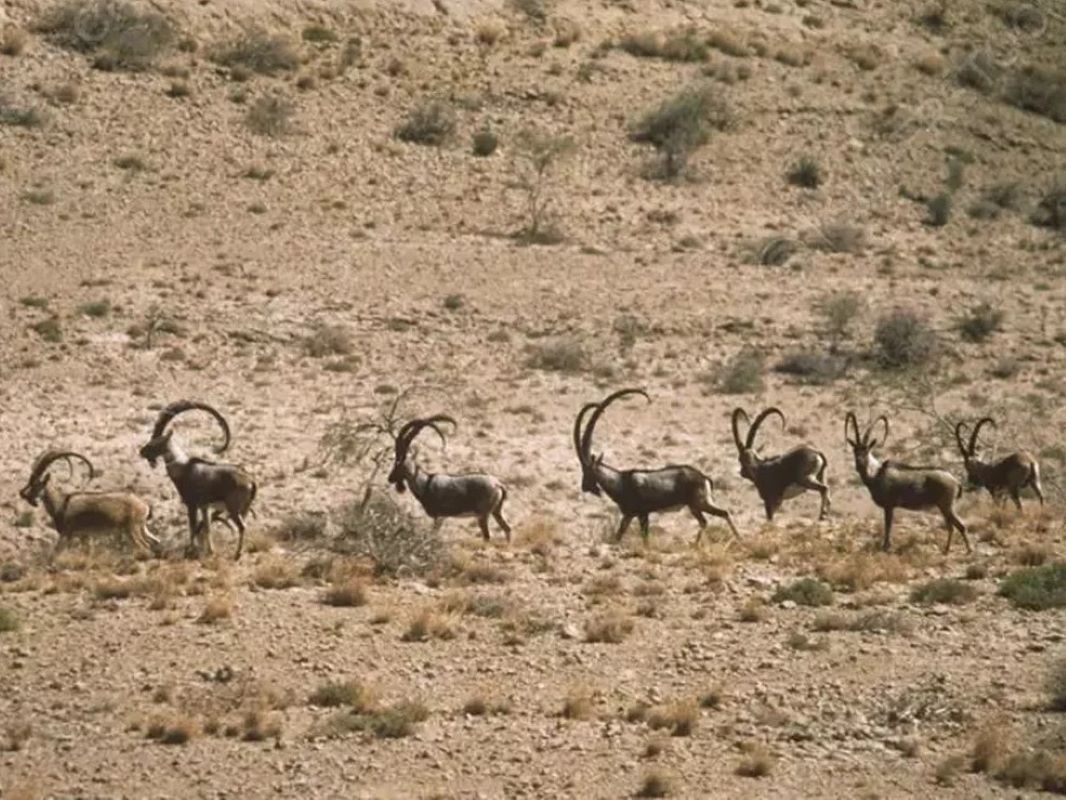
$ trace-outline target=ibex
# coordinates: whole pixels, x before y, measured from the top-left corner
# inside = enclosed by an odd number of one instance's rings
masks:
[[[160,457],[164,460],[167,472],[187,510],[190,533],[190,552],[213,554],[214,550],[210,534],[211,513],[218,520],[223,510],[237,528],[238,542],[235,559],[239,559],[242,553],[245,530],[244,517],[249,513],[257,492],[257,484],[249,474],[239,467],[228,464],[221,464],[189,456],[172,437],[173,431],[166,428],[178,414],[195,409],[206,411],[218,421],[224,436],[224,441],[215,451],[220,454],[228,448],[231,438],[228,423],[219,412],[207,404],[191,401],[178,401],[167,406],[159,413],[150,439],[140,450],[140,454],[153,468]]]
[[[72,466],[72,459],[78,459],[88,467],[90,480],[96,475],[92,463],[84,456],[74,451],[46,451],[33,465],[28,481],[19,496],[35,508],[41,501],[60,537],[60,546],[65,546],[76,535],[83,544],[90,533],[104,532],[124,534],[135,546],[157,554],[161,551],[161,542],[148,530],[147,521],[151,516],[151,508],[146,502],[132,494],[124,492],[64,492],[50,483],[51,475],[48,469],[60,458]]]
[[[825,519],[830,509],[830,492],[825,480],[827,460],[824,454],[808,445],[798,446],[780,455],[765,458],[758,454],[755,445],[756,436],[763,421],[772,415],[778,416],[785,427],[784,414],[776,406],[763,410],[748,428],[746,438],[742,441],[739,430],[739,422],[741,418],[749,422],[746,412],[740,408],[735,408],[732,415],[732,432],[738,452],[741,476],[754,484],[764,504],[767,519],[771,520],[783,502],[807,491],[817,491],[821,498],[819,520]]]
[[[964,443],[963,434],[966,423],[960,421],[955,428],[955,437],[963,458],[969,488],[985,488],[998,502],[1005,493],[1010,495],[1018,510],[1022,509],[1020,493],[1023,488],[1031,487],[1039,499],[1041,506],[1044,506],[1044,496],[1040,481],[1039,464],[1031,454],[1025,451],[1016,451],[994,462],[986,462],[976,455],[979,433],[983,425],[988,424],[997,427],[991,417],[982,417],[974,426],[968,445]]]
[[[695,467],[687,465],[671,465],[652,470],[620,470],[605,464],[603,454],[593,458],[591,451],[595,426],[610,404],[627,395],[640,395],[651,401],[644,390],[631,388],[614,392],[601,402],[586,404],[577,415],[573,433],[575,447],[582,471],[581,490],[599,496],[605,493],[617,506],[622,516],[614,541],[620,541],[633,519],[639,519],[642,537],[647,542],[651,513],[674,511],[687,508],[700,525],[695,544],[700,542],[707,521],[703,513],[724,519],[735,537],[740,537],[729,512],[713,504],[713,481]],[[586,427],[582,430],[583,419],[591,411],[591,416]]]
[[[879,462],[872,451],[887,440],[890,424],[885,416],[877,417],[860,437],[855,413],[848,412],[845,421],[845,438],[853,451],[856,470],[869,491],[873,500],[884,512],[883,550],[889,551],[890,539],[894,509],[921,510],[938,509],[942,515],[948,532],[944,553],[949,553],[953,534],[956,529],[960,532],[968,552],[972,552],[965,525],[955,512],[954,503],[962,494],[962,484],[947,471],[936,468],[914,467],[889,461]],[[884,427],[884,435],[881,440],[872,438],[873,427],[880,422]]]
[[[494,476],[482,473],[456,474],[437,474],[424,471],[419,465],[412,444],[421,431],[428,427],[435,431],[442,441],[447,441],[437,423],[448,423],[457,429],[457,424],[451,416],[440,414],[429,417],[413,419],[405,424],[395,436],[394,463],[387,479],[401,494],[408,487],[428,516],[434,520],[434,529],[438,530],[446,518],[475,517],[478,521],[483,539],[488,540],[490,536],[488,521],[492,516],[511,542],[511,527],[503,516],[502,507],[509,493],[501,481]]]

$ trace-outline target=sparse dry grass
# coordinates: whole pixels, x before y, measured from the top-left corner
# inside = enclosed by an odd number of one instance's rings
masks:
[[[338,577],[325,592],[322,598],[324,604],[336,607],[358,607],[366,605],[369,599],[367,584],[361,578],[354,576],[348,577]]]
[[[746,756],[741,760],[736,769],[737,774],[744,777],[759,778],[768,776],[773,770],[776,759],[764,745],[756,744],[748,749]]]
[[[450,615],[443,614],[431,606],[427,606],[415,613],[401,639],[406,642],[425,642],[433,639],[444,640],[453,639],[456,635],[454,618]]]
[[[252,571],[251,582],[254,586],[264,589],[287,589],[299,584],[299,566],[290,559],[279,555],[271,555],[264,558]]]
[[[233,612],[232,601],[228,595],[219,594],[207,598],[203,609],[197,620],[200,624],[216,624],[220,622],[231,618]]]
[[[867,589],[879,582],[892,583],[904,583],[910,578],[910,572],[905,563],[898,554],[874,552],[856,552],[839,559],[819,564],[817,570],[819,577],[831,585],[844,591],[853,592]]]
[[[696,702],[690,699],[685,699],[653,707],[648,710],[646,717],[646,722],[652,730],[668,729],[672,736],[690,736],[698,725],[700,717],[699,708]]]
[[[154,717],[148,724],[146,730],[146,737],[168,745],[183,745],[200,735],[202,731],[200,725],[195,718],[187,714],[176,712],[171,712],[166,714]]]
[[[261,28],[252,27],[234,38],[215,47],[211,53],[212,60],[221,65],[230,68],[231,72],[239,70],[266,75],[295,70],[299,66],[301,58],[296,42],[283,34],[272,34]]]
[[[668,772],[660,769],[654,769],[645,773],[636,797],[647,798],[660,798],[672,796],[676,791],[676,782]]]
[[[585,624],[585,641],[591,643],[604,643],[617,644],[623,642],[634,629],[634,621],[619,610],[614,609],[596,615],[588,619]]]
[[[354,679],[341,682],[328,682],[319,686],[313,691],[308,700],[310,705],[321,707],[347,707],[358,713],[366,713],[376,708],[378,701],[376,693],[362,682]]]
[[[570,689],[564,698],[560,714],[563,718],[571,720],[589,720],[594,716],[595,708],[592,692],[583,686]]]

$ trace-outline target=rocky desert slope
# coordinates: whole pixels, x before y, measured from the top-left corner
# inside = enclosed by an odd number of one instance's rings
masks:
[[[1066,14],[1053,0],[737,0],[733,2],[401,2],[6,0],[0,21],[0,797],[760,797],[1002,797],[1066,789],[1064,508],[1066,339]],[[936,516],[899,512],[890,554],[879,553],[881,515],[857,477],[841,428],[849,408],[865,423],[886,413],[892,429],[881,455],[963,473],[952,425],[990,415],[980,446],[988,456],[1024,447],[1041,462],[1047,505],[1027,495],[1023,514],[971,491],[958,502],[975,549],[940,552],[946,537]],[[228,454],[260,481],[246,557],[234,564],[232,533],[215,525],[216,557],[185,559],[185,514],[165,474],[137,457],[160,407],[189,396],[221,408],[235,432]],[[624,386],[643,386],[652,400],[619,401],[597,427],[595,449],[620,467],[691,463],[709,473],[742,538],[713,522],[699,547],[689,515],[658,515],[647,544],[633,530],[617,544],[610,502],[582,492],[570,431],[580,405]],[[417,456],[430,469],[493,471],[507,484],[514,541],[480,542],[473,521],[449,521],[435,538],[411,497],[388,492],[372,458],[389,441],[360,429],[396,407],[401,415],[448,412],[460,423],[445,447],[426,435]],[[45,512],[18,499],[35,458],[48,447],[81,451],[99,468],[91,487],[129,489],[149,501],[166,553],[157,559],[107,540],[59,551]],[[768,524],[753,486],[739,476],[730,412],[782,408],[758,436],[767,455],[807,441],[826,453],[834,514],[819,523],[815,494],[794,499]],[[204,458],[218,439],[209,417],[183,415],[174,434]],[[57,465],[51,480],[70,491],[83,479]]]

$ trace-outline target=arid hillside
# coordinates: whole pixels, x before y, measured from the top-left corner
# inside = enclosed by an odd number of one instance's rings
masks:
[[[583,3],[558,0],[384,2],[5,0],[0,14],[0,798],[353,796],[370,798],[655,797],[1015,797],[1021,792],[1066,792],[1066,566],[1066,15],[1054,0],[765,0]],[[843,429],[849,409],[863,429],[885,414],[877,456],[965,475],[960,446],[984,416],[974,453],[990,462],[1022,449],[1039,464],[1045,505],[1026,488],[1022,513],[976,489],[954,500],[974,550],[948,538],[938,512],[897,511],[890,552],[881,553],[882,513],[859,478]],[[214,523],[215,556],[187,557],[187,514],[163,467],[139,458],[160,408],[185,397],[212,404],[232,427],[232,446],[217,457],[218,425],[202,412],[179,416],[172,435],[194,455],[239,463],[258,483],[243,559],[233,563],[234,532]],[[655,514],[647,543],[634,523],[620,543],[611,499],[585,492],[571,432],[580,407],[627,386],[648,392],[612,404],[597,424],[589,452],[620,468],[691,464],[713,479],[715,502],[730,511],[741,537],[713,518],[698,545],[691,514]],[[475,520],[447,520],[437,535],[415,499],[386,485],[393,433],[406,418],[437,413],[458,423],[418,437],[415,457],[425,470],[490,472],[505,484],[513,541],[481,542]],[[97,468],[55,462],[50,488],[130,491],[150,504],[159,558],[112,536],[62,548],[46,509],[19,498],[38,456],[49,448],[80,452]],[[816,492],[792,498],[767,522],[757,488],[740,474],[730,415],[775,407],[754,441],[764,457],[807,443],[824,456],[833,511],[820,522]]]

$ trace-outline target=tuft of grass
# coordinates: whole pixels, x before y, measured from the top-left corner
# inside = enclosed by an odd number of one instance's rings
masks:
[[[842,356],[814,351],[797,351],[784,355],[773,367],[775,372],[794,376],[804,383],[812,385],[826,385],[846,375],[848,364],[847,359]]]
[[[691,735],[700,721],[699,706],[692,700],[683,700],[667,704],[653,707],[646,712],[646,723],[654,730],[669,730],[672,736],[682,737]]]
[[[104,299],[83,304],[78,307],[78,312],[84,316],[98,319],[106,317],[112,312],[112,306],[110,300]]]
[[[326,519],[324,514],[309,512],[298,512],[289,514],[271,531],[272,536],[279,541],[293,542],[300,541],[320,541],[326,537]]]
[[[14,127],[33,128],[41,127],[45,121],[45,114],[33,107],[22,107],[10,105],[4,97],[0,94],[0,124]]]
[[[942,192],[929,199],[926,203],[927,216],[925,222],[932,227],[942,227],[947,224],[950,218],[952,206],[952,195],[947,192]]]
[[[425,705],[416,701],[404,701],[365,715],[365,727],[379,738],[386,739],[404,738],[411,735],[415,732],[417,724],[428,719],[429,712]]]
[[[659,152],[660,161],[656,168],[648,173],[649,177],[671,180],[683,174],[693,153],[709,141],[712,131],[728,129],[733,123],[733,115],[728,105],[713,84],[706,83],[688,87],[648,111],[630,126],[631,141],[650,144]]]
[[[769,775],[773,770],[775,760],[771,753],[762,745],[756,745],[751,747],[745,758],[739,763],[736,769],[737,774],[744,777],[760,778]]]
[[[1066,607],[1066,562],[1057,562],[1037,567],[1022,569],[1014,572],[1000,583],[999,594],[1007,598],[1017,607],[1032,610],[1043,610]]]
[[[251,578],[252,584],[260,588],[274,590],[291,588],[299,584],[299,570],[296,564],[285,558],[277,556],[266,558],[257,565],[253,571]]]
[[[256,99],[248,109],[245,116],[245,124],[254,134],[270,137],[278,137],[288,134],[292,129],[292,119],[295,113],[295,105],[290,99],[278,94],[269,94]]]
[[[266,75],[271,75],[294,70],[300,65],[301,59],[297,46],[289,37],[281,34],[271,34],[260,28],[250,28],[235,38],[215,48],[210,56],[213,61],[228,68]]]
[[[978,595],[977,590],[971,585],[953,579],[939,578],[921,584],[913,588],[910,593],[910,601],[923,605],[941,604],[962,605],[974,601]]]
[[[20,629],[21,625],[19,618],[13,610],[6,607],[0,606],[0,633],[9,633],[16,632]]]
[[[351,354],[355,348],[352,334],[348,326],[323,323],[318,323],[312,332],[304,341],[304,348],[308,355],[315,358],[321,358],[327,356]]]
[[[700,706],[707,709],[719,710],[723,706],[725,699],[725,690],[720,686],[714,686],[700,695],[698,699]]]
[[[487,124],[485,127],[475,132],[472,137],[472,151],[475,156],[480,157],[487,157],[493,154],[496,150],[498,146],[498,137]]]
[[[1037,205],[1030,218],[1033,224],[1042,227],[1061,232],[1066,230],[1066,175],[1060,175],[1053,179],[1038,201]]]
[[[127,154],[115,158],[112,163],[118,168],[130,172],[145,172],[148,168],[147,164],[141,156],[134,154]]]
[[[956,326],[964,340],[976,343],[983,342],[1001,328],[1005,316],[1004,311],[986,302],[969,308],[958,320]]]
[[[167,715],[158,717],[150,721],[146,728],[146,737],[162,744],[173,745],[184,745],[201,733],[200,728],[195,719],[185,714],[172,713]]]
[[[825,252],[858,254],[865,248],[866,240],[866,234],[862,228],[844,222],[837,221],[823,223],[815,230],[809,233],[807,238],[811,246]]]
[[[323,603],[336,607],[357,607],[366,605],[368,601],[368,593],[366,585],[363,581],[354,576],[333,584],[323,595]]]
[[[668,772],[658,769],[654,769],[645,773],[640,787],[637,792],[637,797],[646,798],[662,798],[670,796],[676,792],[675,782]]]
[[[705,62],[709,54],[709,47],[705,36],[691,26],[667,31],[647,31],[625,34],[618,43],[619,49],[636,57],[653,58],[676,62]]]
[[[813,578],[803,578],[788,585],[778,588],[772,598],[774,602],[779,603],[786,601],[791,601],[801,606],[818,607],[830,605],[833,601],[833,592],[829,586]]]
[[[604,643],[617,644],[623,642],[633,630],[634,622],[619,610],[610,610],[587,620],[585,624],[585,641],[591,643]]]
[[[1066,69],[1031,64],[1014,71],[1003,89],[1003,98],[1007,103],[1023,110],[1044,116],[1058,123],[1066,123]]]
[[[19,28],[13,27],[9,27],[0,32],[0,54],[11,57],[15,57],[21,55],[25,49],[28,39],[26,32]]]
[[[28,308],[43,309],[47,308],[49,304],[49,300],[46,298],[33,295],[27,295],[19,299],[19,304],[24,307]]]
[[[753,348],[744,348],[738,352],[715,372],[714,379],[716,390],[721,393],[731,395],[761,392],[765,387],[764,375],[765,363],[765,357],[761,352]]]
[[[591,692],[584,688],[573,688],[565,695],[559,715],[565,719],[576,720],[587,720],[593,718],[595,709]]]
[[[144,71],[152,67],[158,59],[176,43],[178,31],[169,18],[155,11],[143,11],[123,0],[62,0],[37,18],[35,28],[59,46],[92,56],[94,67],[104,70]]]
[[[821,169],[817,161],[809,156],[803,156],[786,170],[786,179],[792,185],[812,189],[817,188],[822,184],[823,180]]]
[[[358,713],[369,713],[376,707],[376,697],[373,691],[359,681],[353,679],[340,682],[327,682],[317,687],[311,694],[308,700],[309,705],[321,707],[347,707]]]
[[[25,190],[20,193],[20,198],[25,202],[35,205],[44,206],[53,205],[57,199],[55,193],[51,188],[43,187],[34,187]]]
[[[1054,711],[1066,712],[1066,657],[1060,656],[1051,666],[1045,681],[1045,688],[1049,701],[1049,708]]]
[[[456,634],[451,616],[442,614],[432,607],[428,606],[415,614],[411,619],[407,629],[402,636],[402,641],[409,642],[424,642],[434,639],[446,640],[453,639]]]
[[[229,597],[225,595],[215,595],[207,599],[200,615],[196,620],[201,624],[210,625],[232,618],[232,603]]]
[[[899,369],[926,366],[934,360],[939,352],[940,347],[937,335],[925,320],[915,312],[907,309],[899,309],[880,318],[875,329],[874,338],[875,353],[881,366],[887,369]]]
[[[589,366],[589,356],[584,344],[577,336],[568,335],[536,343],[530,346],[528,364],[532,368],[548,371],[568,373],[575,373],[585,371]]]
[[[339,38],[335,31],[325,26],[317,24],[310,24],[302,30],[301,36],[304,41],[314,43],[333,43],[338,42]]]
[[[394,134],[396,138],[406,142],[432,146],[440,146],[450,139],[456,129],[456,117],[454,109],[445,101],[438,99],[429,99],[422,101],[409,111],[404,121],[395,128]]]

